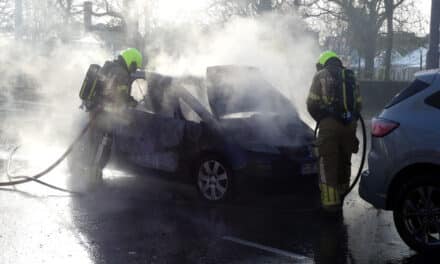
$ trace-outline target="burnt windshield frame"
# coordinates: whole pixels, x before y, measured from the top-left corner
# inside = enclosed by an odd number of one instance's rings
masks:
[[[385,110],[397,104],[414,95],[424,90],[430,86],[430,83],[425,82],[419,79],[415,79],[409,86],[392,98],[392,100],[385,106]]]

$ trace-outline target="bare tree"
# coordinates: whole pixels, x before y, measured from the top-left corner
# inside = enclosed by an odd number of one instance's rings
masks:
[[[249,0],[250,11],[257,15],[263,14],[269,12],[276,10],[278,10],[285,4],[291,1],[283,0]]]
[[[218,16],[220,15],[219,19],[223,22],[228,21],[232,17],[236,16],[241,17],[246,17],[257,16],[262,15],[269,12],[278,11],[285,11],[302,6],[306,6],[305,2],[308,0],[213,0],[207,11],[214,16]]]
[[[414,49],[425,45],[423,37],[418,37],[412,32],[416,32],[420,36],[426,33],[423,26],[427,24],[427,20],[417,8],[418,2],[413,0],[405,0],[397,9],[393,9],[392,4],[397,0],[386,0],[385,4],[386,20],[386,30],[384,50],[385,52],[384,64],[385,68],[384,75],[384,80],[389,80],[392,66],[391,64],[392,52],[398,47],[400,48],[406,45],[412,46],[414,44],[418,44],[412,48]],[[398,34],[398,38],[404,35],[411,37],[408,40],[404,41],[400,38],[400,42],[396,42],[396,33]]]
[[[346,22],[349,35],[350,42],[354,48],[356,48],[365,59],[365,70],[364,77],[369,78],[374,78],[374,60],[377,50],[377,39],[381,28],[387,18],[387,14],[385,10],[385,0],[331,0],[325,1],[319,0],[315,0],[313,4],[313,8],[309,9],[307,16],[317,17],[325,15],[333,17],[342,20]],[[406,0],[391,0],[388,10],[394,11]]]
[[[108,0],[104,0],[102,1],[97,1],[97,6],[99,10],[100,11],[93,12],[93,16],[100,17],[111,17],[120,19],[123,24],[125,24],[125,21],[123,13],[121,9],[117,10],[116,6],[121,3],[115,3],[111,4]]]
[[[61,14],[63,21],[65,25],[71,23],[74,16],[79,15],[83,13],[83,8],[82,10],[83,5],[82,1],[76,0],[56,0],[57,7],[61,9]]]
[[[394,32],[393,25],[394,10],[393,6],[394,4],[394,0],[385,0],[385,13],[387,25],[387,37],[386,46],[385,60],[384,62],[385,66],[384,79],[389,81],[390,77],[391,65],[391,60],[393,45],[393,36]]]
[[[116,27],[125,27],[126,23],[126,17],[124,13],[124,2],[131,2],[131,0],[96,0],[92,1],[76,0],[56,0],[57,7],[60,9],[62,18],[65,24],[70,24],[75,17],[76,22],[80,22],[83,18],[80,16],[84,14],[84,6],[88,5],[84,3],[90,3],[92,10],[90,10],[90,15],[98,19],[103,23],[99,26],[111,28]]]
[[[62,10],[64,14],[64,24],[68,24],[70,20],[72,13],[72,4],[73,0],[57,0],[57,4]]]
[[[14,28],[14,5],[13,0],[0,0],[0,32],[11,32]]]

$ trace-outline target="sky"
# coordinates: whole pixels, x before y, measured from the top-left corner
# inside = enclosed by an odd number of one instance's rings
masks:
[[[422,14],[429,16],[430,14],[431,0],[419,0],[420,2],[419,6],[417,7],[421,10]]]
[[[155,9],[153,15],[157,18],[163,23],[173,23],[190,20],[195,17],[202,16],[209,5],[211,1],[201,0],[186,0],[184,1],[166,0],[155,1]]]

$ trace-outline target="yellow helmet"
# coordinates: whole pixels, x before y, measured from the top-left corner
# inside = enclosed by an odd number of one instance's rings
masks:
[[[124,60],[126,64],[128,69],[130,69],[135,66],[132,66],[133,62],[134,63],[136,68],[141,68],[142,66],[142,55],[139,50],[138,50],[134,48],[129,48],[120,52],[120,54]]]

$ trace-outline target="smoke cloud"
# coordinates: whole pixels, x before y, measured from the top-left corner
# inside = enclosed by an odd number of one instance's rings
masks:
[[[299,111],[303,119],[309,119],[308,114],[304,113],[306,96],[315,70],[315,62],[319,53],[318,40],[314,33],[310,32],[300,18],[294,15],[269,14],[255,18],[236,18],[225,24],[208,30],[204,30],[193,26],[185,25],[169,28],[165,31],[154,34],[147,48],[150,59],[150,67],[158,72],[173,75],[184,75],[188,74],[204,76],[207,66],[236,64],[259,67],[265,78],[293,102]]]
[[[89,36],[67,44],[55,39],[44,43],[31,43],[10,38],[1,38],[0,47],[2,54],[0,58],[0,71],[2,75],[0,82],[1,94],[0,98],[1,104],[0,117],[2,121],[1,134],[3,151],[12,145],[22,145],[21,150],[16,154],[24,153],[31,156],[33,170],[44,167],[53,161],[78,132],[86,119],[84,112],[79,110],[80,102],[78,95],[79,89],[89,64],[94,63],[102,64],[104,60],[110,58],[110,53],[100,46],[98,41]],[[3,159],[7,153],[3,152]]]
[[[294,15],[269,14],[255,18],[235,18],[222,25],[206,27],[199,27],[187,24],[169,25],[165,28],[158,28],[148,40],[145,48],[149,63],[146,70],[172,75],[188,75],[205,76],[207,66],[232,64],[254,66],[260,69],[266,79],[293,102],[303,119],[308,121],[309,117],[305,112],[305,100],[314,70],[314,66],[319,50],[317,36],[309,31],[300,18]],[[38,158],[36,164],[43,167],[48,163],[40,160],[52,161],[60,152],[47,150],[51,146],[59,146],[63,148],[68,145],[85,122],[86,114],[78,109],[80,103],[78,92],[89,64],[94,63],[101,64],[114,55],[103,47],[99,40],[90,35],[67,44],[55,39],[40,44],[28,43],[10,38],[0,38],[0,47],[3,52],[0,58],[0,71],[3,77],[0,81],[2,109],[1,113],[2,125],[1,138],[11,138],[13,143],[32,147],[33,156]]]

